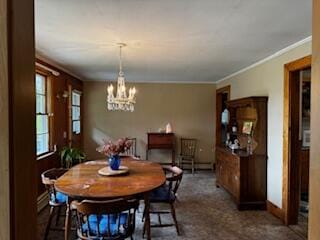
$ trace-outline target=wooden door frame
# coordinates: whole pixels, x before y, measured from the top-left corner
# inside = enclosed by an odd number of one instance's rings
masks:
[[[298,199],[293,197],[300,193],[293,188],[292,189],[292,184],[298,181],[297,179],[299,175],[293,173],[298,169],[294,169],[294,164],[291,164],[290,152],[291,147],[290,130],[291,117],[290,106],[290,74],[295,71],[300,70],[311,67],[311,61],[312,57],[310,55],[284,65],[284,106],[283,139],[283,174],[282,201],[282,207],[284,215],[284,223],[287,225],[291,224],[295,224],[296,220],[291,218],[290,212],[290,208],[296,204],[292,199]]]
[[[219,123],[221,120],[221,114],[223,110],[219,111],[219,106],[221,103],[219,99],[219,95],[222,93],[228,93],[228,100],[230,100],[231,89],[231,85],[227,85],[227,86],[217,89],[216,90],[216,139],[215,144],[217,147],[217,141],[221,135],[221,129]]]
[[[9,156],[9,98],[8,63],[8,54],[7,52],[8,48],[7,33],[8,35],[7,20],[7,0],[0,0],[0,67],[0,127],[1,131],[0,138],[0,205],[1,212],[0,217],[0,239],[10,239],[10,208],[9,210],[10,202],[10,188],[9,171],[8,171],[10,163]]]
[[[1,100],[0,109],[1,117],[0,158],[0,179],[1,183],[0,192],[0,205],[1,209],[0,220],[0,239],[25,240],[32,240],[37,239],[37,200],[36,169],[36,151],[35,144],[36,140],[35,89],[35,65],[34,24],[34,0],[0,0],[0,37],[1,41],[0,50],[0,68],[1,72],[0,77]]]

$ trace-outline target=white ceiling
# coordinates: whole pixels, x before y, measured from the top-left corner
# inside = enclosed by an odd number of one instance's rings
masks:
[[[117,42],[123,42],[128,44],[123,53],[125,77],[129,81],[162,82],[213,82],[241,69],[311,35],[311,18],[312,0],[307,0],[35,0],[36,44],[37,53],[46,58],[50,59],[86,80],[112,80],[116,78],[118,67],[118,53]]]

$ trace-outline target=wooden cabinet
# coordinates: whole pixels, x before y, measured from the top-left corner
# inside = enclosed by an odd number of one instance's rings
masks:
[[[267,97],[252,97],[243,99],[228,101],[228,108],[230,112],[230,118],[237,123],[239,131],[238,136],[242,138],[249,137],[241,133],[241,130],[244,122],[249,121],[253,121],[253,130],[250,136],[253,140],[255,144],[252,154],[250,154],[244,149],[236,150],[232,151],[230,148],[221,145],[216,147],[216,183],[217,187],[222,187],[231,194],[239,210],[252,209],[266,209],[266,202],[267,192],[266,193],[267,178]]]
[[[148,154],[150,150],[155,149],[166,149],[171,151],[172,153],[172,165],[175,165],[175,137],[174,133],[148,133],[148,141],[146,153],[146,158],[148,161]]]

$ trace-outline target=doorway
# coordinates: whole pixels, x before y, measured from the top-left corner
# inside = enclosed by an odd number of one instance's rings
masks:
[[[226,108],[226,102],[230,100],[230,89],[231,89],[230,85],[227,86],[216,90],[216,146],[220,146],[224,144],[226,140],[226,134],[227,132],[226,125],[222,124],[221,118],[222,114],[222,113]]]
[[[283,200],[284,220],[287,225],[295,225],[291,228],[307,238],[308,209],[309,207],[309,157],[310,135],[310,109],[311,75],[311,56],[309,56],[285,65],[285,86],[284,119],[284,149],[283,176]]]

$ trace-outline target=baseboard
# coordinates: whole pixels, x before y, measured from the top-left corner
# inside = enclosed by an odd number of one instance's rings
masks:
[[[267,211],[273,215],[278,218],[283,222],[284,222],[284,213],[283,209],[280,208],[275,205],[269,201],[268,200],[266,201],[267,205]]]
[[[40,195],[37,199],[37,211],[39,212],[45,208],[48,204],[48,194],[49,193],[45,192],[44,193]]]

